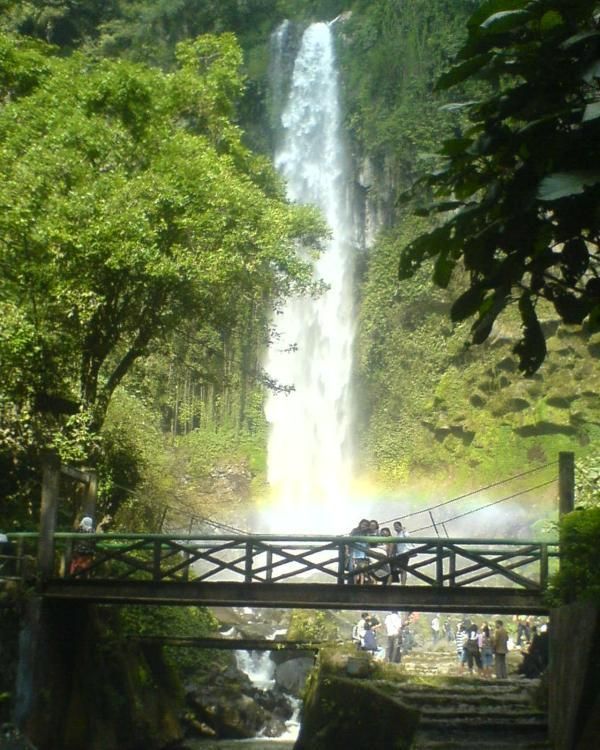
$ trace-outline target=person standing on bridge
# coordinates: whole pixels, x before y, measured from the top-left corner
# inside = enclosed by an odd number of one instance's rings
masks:
[[[86,576],[92,563],[95,550],[95,545],[93,540],[84,537],[76,540],[73,549],[73,553],[69,569],[70,575],[79,577]],[[94,528],[93,519],[88,516],[84,516],[81,520],[78,526],[78,532],[85,535],[94,533]]]
[[[369,563],[368,550],[369,552],[369,543],[365,541],[356,541],[348,545],[347,552],[350,570],[349,581],[361,585],[369,582],[369,577],[365,570]],[[359,536],[363,537],[369,535],[369,519],[361,519],[358,526],[350,532],[350,536]]]
[[[412,546],[408,541],[400,541],[395,543],[395,555],[392,564],[392,582],[399,582],[403,585],[406,585],[407,577],[407,570],[410,553]],[[394,536],[406,538],[407,533],[400,520],[393,523],[394,532]]]
[[[497,620],[495,624],[495,629],[493,642],[495,669],[496,678],[501,679],[506,679],[508,675],[506,660],[508,649],[508,634],[501,620]]]

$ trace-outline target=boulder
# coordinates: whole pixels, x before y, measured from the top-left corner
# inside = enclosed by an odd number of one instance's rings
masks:
[[[314,675],[304,703],[300,733],[293,750],[329,750],[338,747],[348,750],[363,750],[367,748],[385,748],[389,750],[409,750],[419,721],[419,713],[374,687],[367,681],[334,676],[321,673]]]
[[[275,681],[277,685],[292,695],[299,696],[304,689],[308,676],[314,665],[314,658],[311,656],[291,659],[277,665],[275,672]]]

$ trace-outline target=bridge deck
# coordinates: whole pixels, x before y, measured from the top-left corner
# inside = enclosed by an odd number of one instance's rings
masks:
[[[318,583],[303,583],[183,582],[172,582],[52,579],[42,585],[41,592],[45,598],[55,600],[73,600],[97,603],[166,604],[209,606],[236,606],[320,609],[387,610],[459,613],[471,612],[497,614],[545,614],[549,611],[540,591],[511,588],[460,588],[417,586],[361,586]]]

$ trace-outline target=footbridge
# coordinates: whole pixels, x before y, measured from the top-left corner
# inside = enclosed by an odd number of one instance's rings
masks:
[[[70,574],[70,561],[81,534],[55,533],[50,566],[41,574],[33,562],[39,537],[35,534],[13,534],[8,536],[14,556],[11,563],[15,580],[28,580],[45,600],[119,604],[157,604],[367,610],[545,614],[549,610],[543,598],[549,575],[558,563],[559,548],[557,542],[499,539],[467,539],[411,537],[411,551],[406,565],[407,585],[357,584],[347,565],[349,548],[358,543],[369,544],[367,572],[385,571],[396,559],[385,554],[385,543],[407,540],[393,537],[236,535],[110,534],[85,535],[94,550],[86,569]]]

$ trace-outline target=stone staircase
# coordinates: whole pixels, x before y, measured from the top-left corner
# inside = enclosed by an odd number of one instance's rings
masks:
[[[394,684],[394,693],[399,700],[420,712],[421,719],[412,750],[540,750],[550,748],[547,739],[547,718],[545,713],[534,705],[534,696],[540,682],[516,677],[505,680],[487,679],[465,673],[460,676],[455,654],[448,651],[412,651],[403,658],[402,666],[405,673],[413,675],[416,679]],[[448,679],[440,680],[439,686],[426,677],[446,675]],[[418,676],[425,678],[420,683]]]

